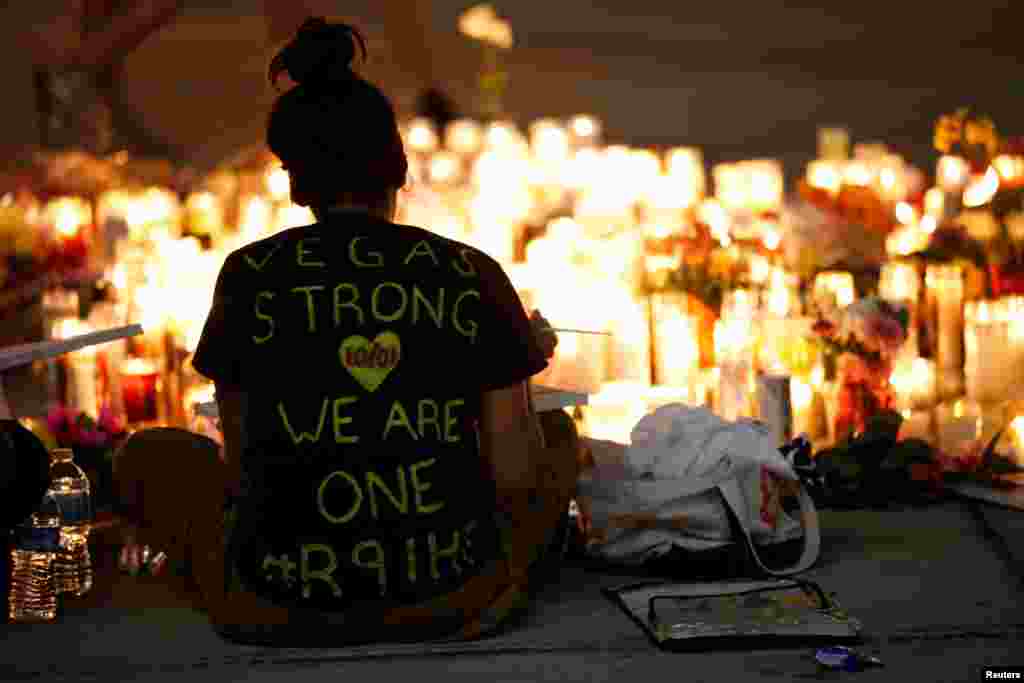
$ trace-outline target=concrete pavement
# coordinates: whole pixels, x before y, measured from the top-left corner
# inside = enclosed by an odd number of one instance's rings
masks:
[[[200,614],[165,596],[147,604],[143,588],[129,599],[114,595],[108,607],[66,611],[57,624],[42,626],[8,626],[0,645],[0,680],[292,681],[305,682],[382,679],[584,680],[588,681],[665,678],[705,681],[781,680],[854,678],[879,681],[978,681],[982,665],[1024,664],[1021,566],[1015,562],[1020,537],[997,535],[1021,526],[1014,512],[988,508],[976,515],[966,503],[955,501],[925,508],[887,511],[822,511],[823,551],[820,564],[807,575],[838,595],[843,606],[865,624],[866,648],[884,660],[886,667],[858,673],[819,672],[809,649],[677,654],[659,652],[636,626],[600,594],[600,588],[630,580],[566,567],[560,582],[545,591],[524,623],[493,639],[472,643],[321,650],[282,650],[228,646],[213,634]]]

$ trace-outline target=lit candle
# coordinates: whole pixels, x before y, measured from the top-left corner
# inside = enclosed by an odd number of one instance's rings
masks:
[[[631,432],[636,425],[647,413],[647,403],[646,398],[649,388],[642,385],[628,382],[604,383],[598,391],[590,396],[587,404],[583,409],[585,417],[585,432],[591,438],[613,441],[627,445],[631,443]]]
[[[636,382],[645,386],[651,384],[651,325],[649,311],[645,301],[633,297],[627,288],[609,287],[602,296],[602,303],[607,323],[601,328],[611,332],[611,337],[606,337],[606,348],[608,353],[606,378],[611,380]]]
[[[99,415],[99,393],[97,357],[95,348],[90,347],[67,355],[68,382],[68,405],[73,410],[83,412],[95,418]]]
[[[159,377],[158,365],[150,360],[139,358],[134,358],[127,361],[122,365],[121,372],[122,393],[126,419],[130,423],[139,423],[156,421],[159,416],[157,396]]]
[[[47,221],[53,228],[63,257],[69,260],[73,265],[82,265],[88,256],[89,250],[88,237],[86,233],[88,227],[92,222],[92,211],[88,204],[82,199],[75,197],[61,197],[51,201],[44,207],[43,214]]]
[[[926,270],[926,285],[929,295],[935,301],[936,315],[936,365],[942,371],[958,370],[962,368],[963,300],[964,293],[963,272],[961,266],[948,264],[930,264]]]
[[[568,127],[574,146],[579,147],[590,147],[599,144],[601,137],[601,124],[595,117],[588,115],[577,115],[570,119]]]
[[[931,216],[938,218],[943,216],[945,209],[945,197],[942,188],[934,187],[927,190],[924,197],[924,203],[925,213]]]
[[[699,351],[696,322],[685,311],[685,301],[679,296],[657,295],[652,298],[652,309],[655,339],[656,380],[658,384],[687,389],[692,388],[699,365]]]
[[[1018,415],[1011,421],[1009,429],[1011,438],[1012,450],[1011,457],[1018,467],[1024,467],[1024,415]]]
[[[874,182],[876,175],[872,166],[864,160],[855,160],[845,163],[843,170],[843,183],[861,187],[869,186]]]
[[[795,435],[805,434],[812,440],[817,438],[825,432],[823,403],[821,397],[809,381],[799,377],[792,377],[790,384],[790,398],[793,415],[793,431]]]
[[[839,162],[827,160],[818,160],[808,163],[806,176],[808,184],[816,189],[823,190],[834,196],[839,194],[842,184],[842,168]]]
[[[899,155],[887,154],[878,162],[878,170],[875,185],[880,196],[885,200],[891,202],[896,202],[906,197],[908,190],[908,173],[903,159]]]
[[[289,198],[290,190],[290,178],[288,172],[282,167],[278,165],[274,165],[267,170],[264,178],[266,189],[271,199],[275,201],[283,201]]]
[[[744,162],[742,167],[747,175],[748,208],[754,212],[777,211],[781,206],[784,193],[784,177],[782,168],[779,162],[767,159]]]
[[[908,256],[924,249],[928,246],[930,233],[922,224],[909,224],[896,229],[886,237],[886,253],[891,258],[898,258]]]
[[[827,271],[818,274],[815,278],[813,292],[813,299],[820,313],[827,314],[850,305],[856,298],[855,282],[852,274],[847,272],[833,271]]]
[[[993,161],[992,165],[998,173],[1002,182],[1008,186],[1015,186],[1024,181],[1024,156],[1012,155],[1005,154],[996,157]]]
[[[716,356],[719,372],[718,400],[716,407],[718,414],[726,420],[735,420],[741,417],[749,417],[751,413],[754,384],[754,360],[755,349],[752,317],[726,317],[722,316],[715,324],[714,332]]]
[[[439,151],[431,155],[428,170],[428,177],[431,183],[442,186],[451,185],[458,183],[462,175],[462,169],[459,157],[452,153],[444,151]]]
[[[935,403],[937,392],[937,380],[934,362],[928,359],[918,357],[911,359],[903,359],[896,363],[890,377],[890,383],[895,395],[896,404],[900,409],[923,408],[930,407]]]
[[[1019,377],[1024,376],[1024,296],[1008,296],[998,299],[998,315],[1009,322],[1009,341],[1010,351],[1013,359],[1014,375]]]
[[[916,266],[910,263],[891,262],[883,265],[879,285],[879,293],[882,298],[895,302],[905,302],[909,304],[916,304],[920,291],[920,279]]]
[[[960,400],[939,405],[936,411],[936,428],[938,436],[938,448],[947,453],[955,453],[977,440],[981,435],[982,420],[981,408],[976,402]]]
[[[711,168],[715,186],[715,197],[721,205],[730,211],[737,211],[746,208],[748,197],[746,183],[747,179],[738,164],[730,163],[720,163]]]
[[[680,192],[688,199],[693,196],[695,202],[703,196],[706,188],[706,178],[702,152],[698,149],[691,147],[677,147],[669,150],[664,160],[668,175],[675,180],[680,187]]]
[[[438,137],[433,124],[429,119],[421,118],[416,118],[410,122],[405,132],[406,143],[410,150],[417,153],[427,154],[435,150],[438,144]]]
[[[964,348],[965,356],[964,371],[967,396],[977,401],[1001,401],[1010,394],[1012,386],[1020,380],[1015,374],[1014,360],[1014,350],[1011,344],[1009,320],[996,318],[996,301],[968,302],[964,308]]]
[[[185,204],[185,219],[191,232],[198,235],[217,235],[221,232],[224,221],[224,212],[219,200],[212,192],[198,192],[189,196]],[[282,195],[287,198],[288,188],[286,184]],[[287,174],[281,168],[275,169],[285,174],[285,180],[287,183]],[[272,193],[280,192],[280,188],[275,187]]]
[[[953,194],[960,192],[966,184],[970,176],[970,169],[967,161],[960,157],[946,155],[939,158],[936,174],[937,183],[945,192]]]
[[[445,145],[451,151],[461,155],[468,156],[477,152],[482,143],[483,133],[479,124],[472,120],[466,119],[461,119],[450,123],[445,132]]]

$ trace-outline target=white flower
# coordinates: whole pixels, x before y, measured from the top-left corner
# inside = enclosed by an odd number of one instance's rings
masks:
[[[464,34],[476,40],[483,40],[487,33],[491,24],[497,20],[493,7],[487,4],[482,4],[473,7],[465,11],[459,18],[459,30]]]
[[[460,32],[475,40],[494,45],[506,49],[512,46],[513,42],[511,27],[509,23],[500,19],[491,5],[487,4],[481,4],[468,9],[460,16],[458,24]]]

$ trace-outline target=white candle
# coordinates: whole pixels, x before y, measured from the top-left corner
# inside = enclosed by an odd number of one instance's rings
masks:
[[[818,160],[808,163],[806,175],[807,183],[814,188],[826,191],[833,196],[838,195],[841,189],[843,179],[842,172],[842,166],[840,162],[828,160]]]
[[[996,302],[992,301],[969,302],[965,306],[964,348],[965,354],[964,370],[966,393],[972,399],[978,401],[998,401],[1006,398],[1012,387],[1020,378],[1015,375],[1014,356],[1010,338],[1010,320],[996,318]]]
[[[879,293],[882,298],[892,301],[904,301],[916,305],[920,291],[920,279],[916,266],[909,263],[891,262],[883,265],[879,285]]]
[[[893,389],[897,406],[901,409],[922,408],[930,407],[935,403],[937,392],[937,380],[934,362],[928,359],[918,357],[911,359],[902,359],[895,364],[890,379],[890,383]]]
[[[963,303],[964,289],[962,268],[958,265],[944,264],[931,264],[926,269],[926,285],[930,296],[935,301],[936,315],[936,362],[939,369],[944,371],[959,370],[962,366]]]
[[[954,453],[972,443],[980,437],[982,424],[981,409],[977,403],[961,399],[951,402],[940,404],[936,410],[936,429],[938,436],[938,448],[947,453]]]
[[[1009,346],[1012,359],[1014,376],[1019,377],[1024,376],[1024,296],[1007,296],[999,299],[997,303],[997,316],[1009,322]]]
[[[942,188],[934,187],[927,190],[924,197],[924,208],[927,215],[939,218],[943,216],[945,209],[945,195]]]
[[[99,397],[97,377],[97,361],[95,349],[86,349],[68,355],[67,359],[68,379],[68,404],[72,410],[86,413],[95,419],[99,413]]]
[[[1003,154],[993,159],[992,164],[993,168],[997,171],[1002,181],[1008,185],[1012,185],[1020,182],[1024,177],[1024,156]]]
[[[791,404],[793,415],[793,431],[796,435],[805,434],[812,440],[817,438],[826,432],[823,400],[810,381],[797,377],[793,377],[790,384]]]
[[[966,160],[960,157],[947,155],[940,157],[938,162],[936,174],[938,185],[947,193],[955,194],[962,190],[968,181],[970,174],[970,169]]]
[[[656,370],[655,375],[658,384],[682,388],[691,390],[695,381],[695,376],[699,366],[699,352],[696,321],[685,311],[685,300],[679,296],[655,295],[652,299],[652,309],[654,328]]]
[[[1018,415],[1011,421],[1009,429],[1012,448],[1011,453],[1011,457],[1018,467],[1024,467],[1024,415]]]
[[[651,381],[651,325],[648,307],[645,301],[633,297],[626,288],[611,288],[602,296],[608,323],[602,328],[611,332],[611,337],[606,338],[606,346],[608,353],[606,378],[610,380],[631,381],[647,386]],[[680,344],[686,340],[679,339]]]
[[[448,149],[458,154],[467,156],[475,153],[482,143],[483,133],[479,124],[471,119],[461,119],[450,123],[445,132],[445,144]]]
[[[752,317],[724,317],[716,321],[714,330],[716,358],[719,369],[719,386],[716,410],[721,417],[728,420],[735,420],[741,417],[750,417],[752,410],[752,399],[754,387],[754,358],[755,350]]]

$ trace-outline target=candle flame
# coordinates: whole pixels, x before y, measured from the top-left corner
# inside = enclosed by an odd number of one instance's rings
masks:
[[[279,165],[268,170],[265,179],[267,190],[273,200],[280,201],[287,199],[290,193],[290,178],[288,172]]]

